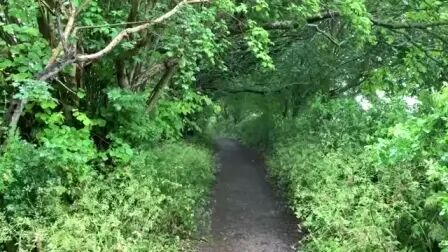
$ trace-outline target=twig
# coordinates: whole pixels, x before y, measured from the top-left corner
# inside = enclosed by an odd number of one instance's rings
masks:
[[[56,81],[68,91],[76,95],[78,94],[75,92],[67,86],[61,81],[57,78],[55,78]]]
[[[54,51],[53,55],[52,55],[47,64],[46,69],[50,66],[55,63],[62,50],[63,49],[64,49],[66,54],[68,54],[68,49],[67,45],[68,39],[70,35],[73,30],[74,22],[75,24],[76,10],[74,5],[72,2],[71,8],[71,12],[65,28],[64,31],[63,35],[60,40],[61,40],[58,45]],[[66,46],[63,46],[65,42]]]
[[[445,64],[439,60],[433,57],[428,50],[425,49],[423,45],[419,44],[419,43],[414,41],[408,34],[402,32],[396,31],[393,32],[403,35],[406,39],[409,42],[413,45],[418,49],[424,53],[428,58],[435,62],[439,65],[441,66],[445,66]]]
[[[116,23],[100,25],[82,26],[76,27],[77,30],[90,29],[99,28],[110,27],[123,26],[139,24],[144,24],[152,22],[154,20],[143,20],[145,21],[140,21],[126,22]]]
[[[328,39],[334,44],[339,47],[344,43],[342,42],[338,42],[329,34],[319,28],[317,24],[308,24],[305,26],[313,27],[321,34],[323,35]]]

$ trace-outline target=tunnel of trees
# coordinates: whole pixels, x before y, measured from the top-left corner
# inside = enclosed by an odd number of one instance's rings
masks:
[[[283,193],[308,234],[302,243],[306,251],[448,251],[448,2],[440,0],[124,0],[0,0],[0,251],[149,251],[177,251],[194,249],[202,208],[207,204],[215,173],[211,142],[215,136],[233,136],[264,153],[274,185]]]

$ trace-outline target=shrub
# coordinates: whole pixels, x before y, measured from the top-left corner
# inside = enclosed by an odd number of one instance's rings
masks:
[[[112,156],[118,166],[104,174],[94,166],[104,154],[97,154],[87,145],[78,149],[76,143],[83,144],[81,139],[72,139],[68,142],[57,141],[53,139],[50,145],[34,146],[23,141],[15,140],[0,160],[2,206],[0,210],[0,248],[14,246],[21,251],[28,251],[41,247],[48,251],[173,251],[188,248],[189,243],[197,229],[198,209],[205,204],[213,178],[213,160],[209,151],[196,146],[184,143],[165,144],[150,150],[132,150],[125,159],[123,155]],[[83,137],[82,132],[72,129],[72,135],[65,131],[64,137]],[[118,146],[111,150],[116,152],[124,146]],[[96,158],[90,161],[85,158]]]
[[[432,95],[432,100],[421,106],[419,110],[410,111],[398,97],[388,103],[376,101],[370,111],[363,111],[353,98],[341,98],[324,102],[319,98],[315,99],[310,108],[297,117],[280,121],[274,131],[273,138],[274,143],[269,162],[270,172],[280,188],[284,189],[296,213],[310,233],[304,249],[312,251],[433,251],[443,247],[443,241],[448,238],[447,219],[441,207],[446,194],[446,165],[443,161],[446,126],[444,122],[446,114],[445,106],[439,105],[446,95],[447,91]]]

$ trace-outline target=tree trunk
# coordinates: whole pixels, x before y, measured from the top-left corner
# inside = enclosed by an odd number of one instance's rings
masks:
[[[147,112],[149,113],[153,111],[158,101],[163,93],[163,91],[169,84],[177,68],[177,64],[176,63],[172,63],[169,65],[167,64],[166,70],[164,74],[151,93],[151,95],[149,99],[148,104]]]
[[[126,74],[124,60],[119,59],[115,61],[116,74],[117,80],[120,87],[124,89],[129,89],[130,87],[130,85],[126,76]]]

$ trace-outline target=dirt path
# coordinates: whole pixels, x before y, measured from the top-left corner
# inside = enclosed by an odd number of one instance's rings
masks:
[[[212,216],[212,239],[199,250],[203,252],[272,252],[295,251],[295,244],[298,240],[297,223],[295,219],[272,191],[271,186],[266,180],[265,166],[258,154],[233,140],[222,139],[217,141],[218,151],[218,163],[220,171],[217,177],[217,183],[215,189],[215,199]]]

